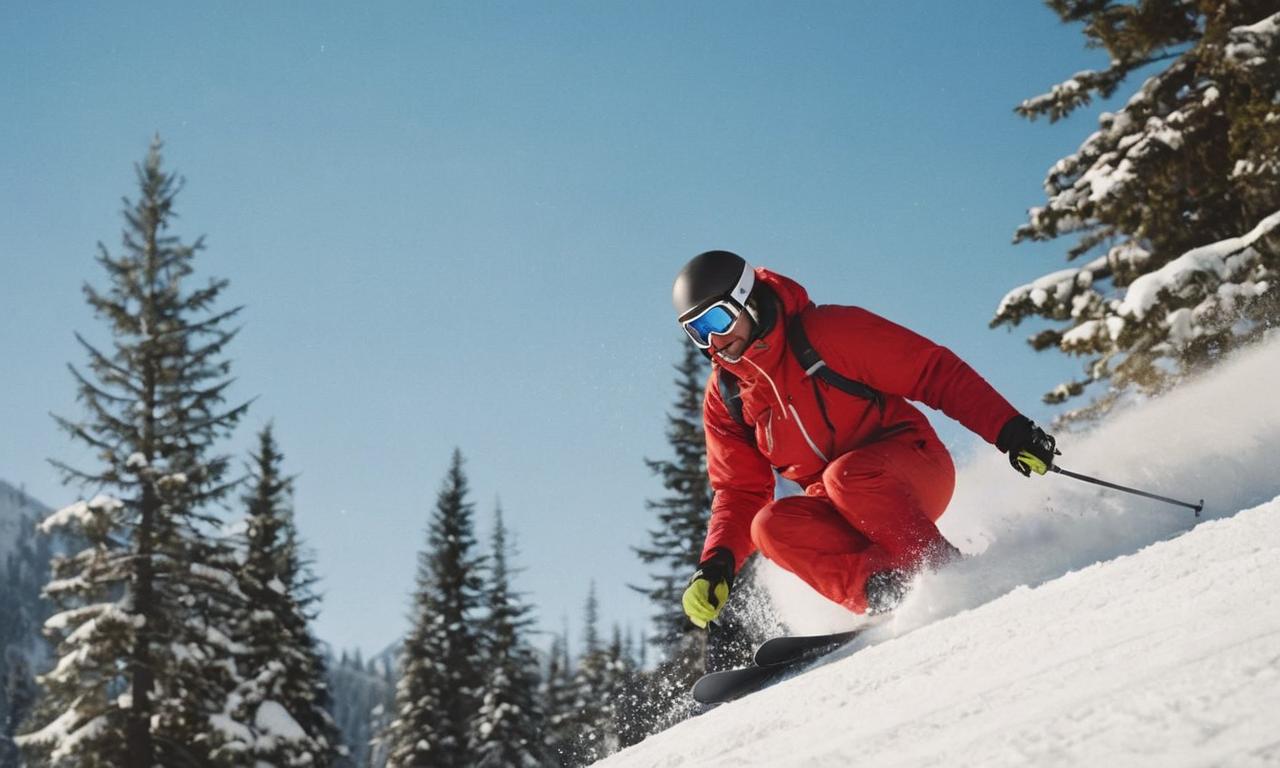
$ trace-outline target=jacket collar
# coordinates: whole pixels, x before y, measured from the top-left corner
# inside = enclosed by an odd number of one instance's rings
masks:
[[[752,341],[742,357],[732,362],[713,356],[714,364],[727,370],[740,380],[745,389],[762,382],[766,376],[775,377],[780,373],[783,357],[786,353],[786,328],[788,323],[803,310],[812,304],[804,287],[792,279],[758,266],[755,270],[757,283],[768,287],[776,298],[777,304],[776,320],[764,335]]]

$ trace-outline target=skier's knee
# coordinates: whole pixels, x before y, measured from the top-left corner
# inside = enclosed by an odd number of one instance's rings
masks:
[[[782,538],[782,532],[786,525],[786,516],[778,514],[776,505],[768,504],[753,519],[750,530],[752,541],[765,557],[776,561],[777,544]]]
[[[822,482],[828,492],[852,489],[882,477],[884,473],[884,465],[879,456],[852,451],[842,456],[829,464],[822,473]]]

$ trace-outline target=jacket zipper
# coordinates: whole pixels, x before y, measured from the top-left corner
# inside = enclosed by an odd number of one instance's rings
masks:
[[[768,382],[775,395],[776,400],[780,406],[785,406],[780,393],[772,378],[757,364],[748,357],[740,358],[748,363],[758,371]],[[782,412],[784,420],[787,418],[785,407]]]
[[[829,459],[825,456],[812,439],[806,429],[794,404],[788,395],[788,407],[791,413],[795,418],[796,423],[800,431],[806,442],[813,452],[825,463],[829,463]]]

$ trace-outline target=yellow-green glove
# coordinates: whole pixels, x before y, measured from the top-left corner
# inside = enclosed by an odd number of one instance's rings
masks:
[[[1032,472],[1043,476],[1052,465],[1055,456],[1061,454],[1056,449],[1056,439],[1049,435],[1024,416],[1018,415],[1011,418],[1003,427],[997,440],[997,447],[1008,455],[1011,466],[1021,474],[1029,477]]]
[[[709,623],[718,617],[728,599],[734,575],[734,557],[728,549],[716,548],[711,556],[700,564],[683,595],[682,602],[684,610],[692,622],[700,628],[706,628]]]

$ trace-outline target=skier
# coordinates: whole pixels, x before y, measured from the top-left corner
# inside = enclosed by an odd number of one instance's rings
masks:
[[[708,251],[690,260],[674,280],[673,302],[680,323],[692,341],[714,361],[703,402],[708,471],[715,498],[701,560],[683,596],[683,608],[695,626],[704,627],[718,616],[730,593],[737,570],[756,549],[831,600],[858,614],[889,611],[901,600],[912,575],[922,568],[935,568],[960,555],[935,526],[953,494],[955,475],[951,457],[923,414],[908,399],[939,409],[1009,455],[1011,466],[1025,476],[1046,473],[1055,455],[1055,440],[1014,409],[992,386],[949,350],[862,308],[812,304],[803,286],[780,274],[750,265],[734,252]],[[804,494],[774,500],[774,469],[803,488]]]

